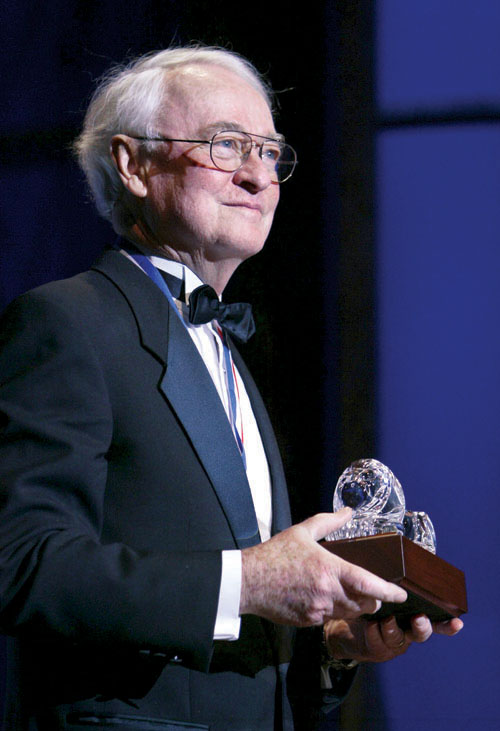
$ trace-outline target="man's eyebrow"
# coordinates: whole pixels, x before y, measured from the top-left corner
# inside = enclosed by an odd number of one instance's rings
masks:
[[[218,132],[226,130],[245,132],[252,134],[252,132],[243,128],[240,124],[233,122],[221,120],[222,121],[215,122],[203,128],[200,134],[211,137]],[[274,132],[268,135],[262,135],[265,137],[279,141],[284,141],[284,135]]]

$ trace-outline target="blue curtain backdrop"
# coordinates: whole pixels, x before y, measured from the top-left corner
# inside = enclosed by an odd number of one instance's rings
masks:
[[[496,575],[499,564],[498,523],[498,458],[500,451],[499,408],[500,339],[498,334],[500,253],[500,4],[488,0],[403,3],[397,0],[379,0],[377,17],[378,103],[381,125],[376,139],[377,257],[378,444],[380,458],[394,469],[405,489],[409,508],[426,510],[436,523],[438,554],[466,571],[470,610],[463,633],[451,641],[441,638],[380,669],[387,713],[384,727],[393,731],[431,729],[499,729],[500,640],[497,625],[500,592]]]

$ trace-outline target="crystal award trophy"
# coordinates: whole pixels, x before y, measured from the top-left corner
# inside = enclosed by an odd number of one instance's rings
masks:
[[[436,539],[433,524],[425,512],[407,510],[403,490],[399,481],[389,468],[374,459],[363,459],[355,462],[342,473],[334,492],[333,506],[334,512],[346,506],[354,510],[350,521],[326,538],[322,545],[339,556],[403,587],[408,593],[408,600],[402,605],[386,604],[378,612],[377,617],[395,615],[400,626],[407,627],[411,617],[424,612],[432,621],[444,621],[468,611],[464,573],[436,555]]]

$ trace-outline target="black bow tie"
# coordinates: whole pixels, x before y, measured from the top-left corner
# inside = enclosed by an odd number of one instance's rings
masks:
[[[205,324],[215,319],[234,337],[241,342],[245,342],[255,333],[255,326],[250,303],[239,303],[227,304],[220,301],[214,289],[208,285],[202,285],[193,290],[189,297],[189,321],[193,324]]]

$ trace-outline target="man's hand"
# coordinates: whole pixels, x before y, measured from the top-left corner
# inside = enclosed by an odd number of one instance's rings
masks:
[[[242,585],[240,607],[240,614],[252,613],[278,623],[300,626],[320,625],[333,618],[353,618],[366,613],[375,613],[380,607],[382,602],[405,602],[407,594],[404,590],[336,556],[320,546],[317,542],[349,520],[352,512],[348,507],[336,513],[318,514],[286,530],[263,543],[242,551]]]
[[[427,641],[433,633],[451,636],[462,630],[463,624],[460,619],[455,618],[447,622],[433,623],[424,615],[417,615],[411,619],[411,628],[405,631],[399,628],[394,617],[389,617],[379,621],[371,621],[360,617],[353,620],[335,619],[325,622],[324,631],[326,644],[330,655],[335,659],[350,659],[367,662],[385,662],[405,653],[412,643],[421,643]]]

